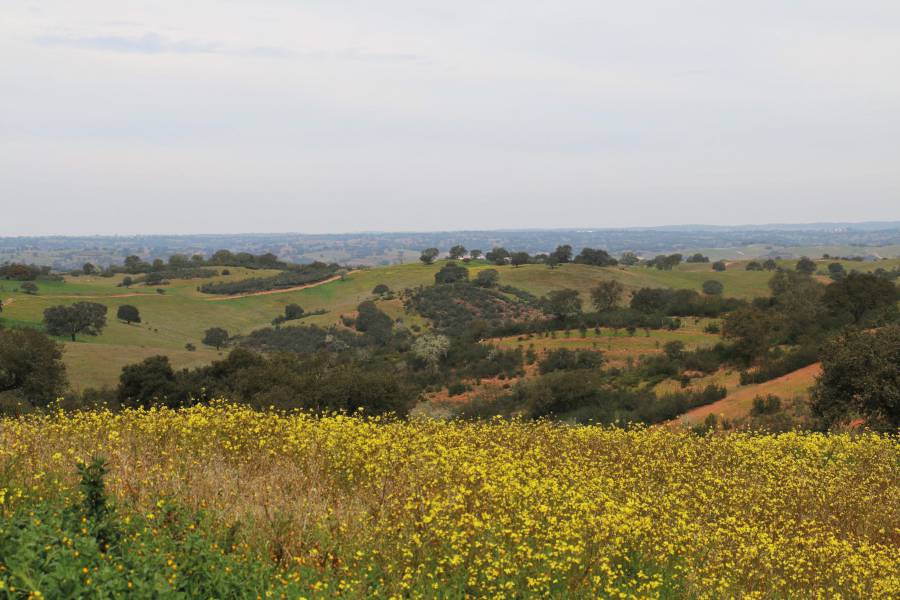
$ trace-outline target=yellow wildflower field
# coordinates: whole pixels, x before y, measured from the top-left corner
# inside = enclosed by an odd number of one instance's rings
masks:
[[[900,441],[896,436],[800,433],[769,435],[739,433],[703,436],[660,429],[628,429],[499,420],[475,423],[273,413],[220,403],[181,410],[128,410],[120,413],[92,412],[0,419],[0,496],[6,506],[19,498],[46,496],[78,486],[74,465],[100,454],[109,462],[107,484],[119,510],[151,516],[161,502],[174,502],[209,514],[240,538],[240,545],[263,553],[284,568],[284,577],[308,590],[308,596],[459,597],[891,598],[900,590]]]

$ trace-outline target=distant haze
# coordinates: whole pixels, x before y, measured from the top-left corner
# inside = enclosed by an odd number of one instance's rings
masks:
[[[900,5],[897,0],[819,0],[732,2],[708,0],[421,2],[406,0],[198,0],[187,2],[42,0],[0,3],[0,235],[449,230],[891,220],[900,218]]]

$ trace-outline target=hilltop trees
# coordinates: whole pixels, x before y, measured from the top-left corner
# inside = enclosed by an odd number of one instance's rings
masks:
[[[10,392],[37,406],[45,406],[60,396],[65,390],[67,383],[64,364],[62,362],[62,347],[46,335],[33,329],[23,329],[0,330],[0,392]]]
[[[619,259],[619,263],[626,266],[633,266],[639,263],[640,261],[639,257],[633,252],[624,252]]]
[[[390,293],[390,287],[383,283],[380,283],[375,286],[372,291],[372,294],[378,296],[382,296],[386,295]]]
[[[585,264],[604,267],[605,266],[614,266],[618,264],[617,260],[609,255],[609,253],[604,250],[585,247],[575,259],[575,263]]]
[[[107,308],[104,304],[82,301],[68,306],[59,305],[44,309],[44,323],[46,331],[51,335],[64,336],[70,336],[72,341],[75,341],[77,333],[94,336],[98,335],[106,325],[106,318]]]
[[[138,308],[132,305],[122,305],[118,307],[117,314],[117,318],[129,324],[134,323],[140,323],[141,320]]]
[[[796,271],[804,274],[809,275],[813,274],[816,270],[816,266],[815,262],[808,258],[804,256],[799,259],[795,267]]]
[[[455,260],[463,258],[466,254],[466,248],[461,245],[454,245],[449,252],[449,258]]]
[[[846,276],[846,271],[844,267],[841,263],[837,262],[831,262],[828,266],[829,275],[831,279],[835,281],[839,281]]]
[[[510,256],[510,261],[513,266],[517,267],[524,264],[528,264],[530,260],[530,255],[526,252],[513,252]]]
[[[571,245],[565,244],[567,245],[559,245],[550,255],[551,258],[555,258],[558,262],[560,264],[568,263],[572,261],[573,250]]]
[[[495,247],[484,256],[489,261],[497,265],[502,265],[506,264],[507,260],[510,256],[509,251],[502,247]]]
[[[468,269],[451,261],[442,267],[435,275],[435,284],[448,284],[463,281],[468,281],[469,277]]]
[[[601,281],[596,287],[591,290],[591,296],[592,304],[598,312],[608,311],[614,309],[620,301],[624,292],[624,287],[618,280],[608,280],[606,281]]]
[[[768,259],[764,261],[762,265],[765,270],[770,271],[777,269],[777,263],[772,259]]]
[[[219,350],[222,346],[226,344],[229,339],[229,334],[224,328],[218,327],[214,327],[206,330],[202,341],[205,345],[212,346]]]
[[[830,424],[846,421],[856,416],[866,417],[869,425],[894,432],[900,425],[900,388],[898,384],[897,367],[900,363],[900,325],[894,324],[872,332],[864,331],[849,332],[829,342],[821,354],[823,372],[812,391],[812,407],[815,414]]]
[[[687,258],[685,262],[690,263],[709,263],[710,261],[709,257],[705,256],[698,252]]]
[[[433,264],[434,260],[439,256],[440,252],[437,248],[428,248],[423,250],[420,256],[420,260],[423,264],[428,265]]]
[[[469,251],[469,255],[473,260],[477,260],[478,259],[482,256],[483,252],[481,250],[477,249],[473,249]]]

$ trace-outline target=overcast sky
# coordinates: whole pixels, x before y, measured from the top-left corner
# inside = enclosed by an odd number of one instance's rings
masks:
[[[900,0],[661,0],[651,1],[409,0],[0,1],[0,235],[481,229],[531,227],[609,227],[693,223],[719,224],[900,219]]]

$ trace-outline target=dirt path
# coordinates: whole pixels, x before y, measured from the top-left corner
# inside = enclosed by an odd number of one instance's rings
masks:
[[[746,416],[751,408],[753,398],[759,395],[774,394],[784,398],[789,398],[796,395],[803,395],[809,387],[813,385],[817,376],[821,373],[821,363],[816,363],[774,379],[758,384],[739,387],[723,399],[708,405],[702,406],[691,410],[679,417],[674,421],[681,421],[702,422],[705,417],[710,414],[723,415],[730,418]]]
[[[218,301],[243,298],[292,292],[319,286],[341,279],[342,275],[335,275],[335,276],[319,281],[289,288],[276,289],[250,293],[216,297],[205,298],[206,301]],[[347,274],[348,275],[357,271],[349,271]]]

